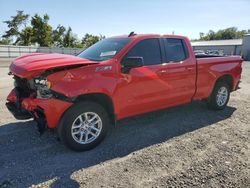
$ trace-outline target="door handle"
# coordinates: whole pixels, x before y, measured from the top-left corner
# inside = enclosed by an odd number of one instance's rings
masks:
[[[158,70],[158,75],[163,75],[167,73],[167,70],[160,70],[159,72]]]
[[[187,67],[186,70],[191,71],[195,68],[189,67]]]

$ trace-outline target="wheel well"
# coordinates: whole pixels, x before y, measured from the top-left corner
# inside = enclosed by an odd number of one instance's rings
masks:
[[[111,98],[105,94],[99,93],[90,93],[92,94],[87,94],[81,95],[76,98],[75,103],[81,101],[92,101],[97,103],[104,107],[104,109],[106,109],[109,115],[111,122],[114,123],[116,122],[116,119],[114,111],[114,107],[113,102]]]
[[[224,75],[220,77],[219,77],[216,82],[216,84],[219,82],[224,82],[228,84],[231,91],[233,90],[233,77],[230,75]]]

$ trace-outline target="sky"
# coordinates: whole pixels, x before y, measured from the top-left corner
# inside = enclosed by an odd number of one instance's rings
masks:
[[[118,35],[127,34],[133,31],[139,34],[155,33],[156,34],[169,34],[173,33],[187,36],[191,39],[199,38],[199,33],[202,32],[206,33],[211,29],[215,31],[234,26],[241,30],[244,29],[250,29],[250,0],[121,0],[62,0],[0,0],[0,35],[2,35],[7,28],[3,21],[10,19],[10,16],[16,15],[16,10],[22,10],[26,13],[32,15],[36,13],[42,15],[46,13],[50,16],[50,24],[54,27],[60,24],[67,27],[70,26],[75,34],[80,38],[86,33],[98,35],[101,34],[107,37]]]

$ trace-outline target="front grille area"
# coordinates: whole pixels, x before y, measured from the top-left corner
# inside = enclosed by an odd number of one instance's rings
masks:
[[[34,90],[32,90],[29,83],[27,79],[21,78],[17,76],[14,76],[15,83],[14,83],[16,91],[17,94],[19,98],[29,97],[32,92],[33,94]]]

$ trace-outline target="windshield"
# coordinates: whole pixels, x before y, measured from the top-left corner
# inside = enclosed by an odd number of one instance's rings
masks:
[[[127,43],[131,41],[131,39],[129,38],[109,38],[100,41],[96,43],[79,54],[78,57],[79,57],[95,61],[102,61],[110,59],[116,55]]]

